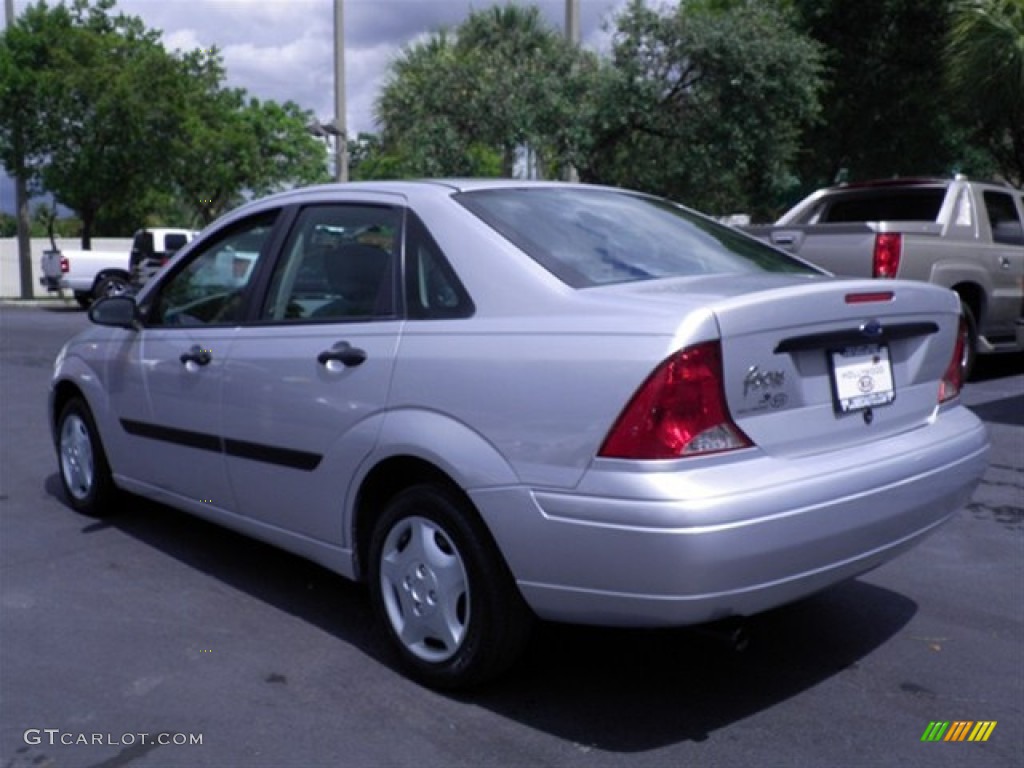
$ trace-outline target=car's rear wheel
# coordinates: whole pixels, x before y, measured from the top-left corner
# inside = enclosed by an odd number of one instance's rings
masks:
[[[116,488],[113,483],[109,466],[91,413],[84,401],[77,397],[68,401],[61,411],[57,426],[59,464],[61,482],[70,505],[78,512],[97,517],[108,515],[115,511]]]
[[[418,485],[401,492],[387,506],[372,532],[369,554],[370,591],[374,606],[398,651],[402,664],[413,678],[429,686],[448,689],[472,686],[495,678],[518,657],[528,638],[532,617],[494,543],[469,503],[455,492],[437,485]]]

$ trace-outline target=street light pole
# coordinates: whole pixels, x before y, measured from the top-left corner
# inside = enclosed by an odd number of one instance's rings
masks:
[[[567,40],[574,45],[579,45],[580,41],[580,4],[579,0],[566,0],[565,13],[565,31]]]
[[[566,0],[565,7],[565,32],[568,42],[575,47],[579,47],[581,41],[580,24],[580,0]],[[570,163],[566,165],[565,176],[565,180],[574,183],[579,181],[579,175],[575,166]]]
[[[335,74],[335,113],[334,126],[339,132],[335,135],[336,145],[336,177],[338,182],[345,182],[349,181],[348,163],[345,76],[344,23],[344,15],[343,10],[344,0],[334,0],[334,38]]]

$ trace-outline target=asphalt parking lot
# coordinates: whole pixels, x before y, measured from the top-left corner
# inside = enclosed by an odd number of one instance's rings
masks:
[[[623,631],[543,626],[526,657],[505,681],[470,695],[448,696],[421,689],[396,673],[370,620],[364,589],[292,556],[140,499],[128,513],[105,522],[76,516],[63,502],[45,416],[47,382],[59,344],[87,323],[84,314],[52,302],[37,307],[0,306],[0,768],[99,767],[530,766],[1024,766],[1024,374],[1021,357],[987,361],[963,398],[989,425],[994,447],[991,466],[971,502],[951,523],[916,549],[872,573],[800,603],[749,620],[750,647],[740,654],[701,630]],[[934,721],[996,722],[984,743],[921,741]]]

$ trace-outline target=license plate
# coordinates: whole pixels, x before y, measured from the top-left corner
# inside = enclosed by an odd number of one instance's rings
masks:
[[[891,403],[896,398],[888,347],[884,345],[863,345],[830,352],[833,384],[836,408],[841,412],[850,412]]]

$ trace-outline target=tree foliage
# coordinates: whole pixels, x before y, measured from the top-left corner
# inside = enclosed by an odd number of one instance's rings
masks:
[[[817,118],[820,56],[817,46],[796,31],[782,6],[751,1],[683,2],[676,7],[658,12],[635,0],[618,17],[612,57],[614,76],[606,83],[595,141],[587,163],[580,166],[581,177],[639,188],[682,199],[695,206],[714,211],[745,210],[763,214],[792,183],[791,168],[799,148],[800,129]]]
[[[824,120],[806,130],[800,173],[809,189],[845,176],[854,179],[882,178],[900,175],[948,174],[958,164],[962,151],[962,136],[952,115],[943,75],[944,51],[951,21],[952,0],[874,0],[860,3],[847,0],[793,0],[804,30],[824,47],[826,87],[822,95]]]
[[[560,33],[545,23],[536,7],[509,5],[473,12],[455,31],[439,30],[424,41],[407,47],[392,68],[391,75],[376,103],[377,120],[384,126],[383,145],[396,168],[418,175],[483,175],[492,172],[495,152],[500,158],[500,173],[512,176],[518,149],[528,145],[543,163],[554,168],[572,160],[580,144],[577,133],[582,84],[587,72],[597,67],[596,57],[569,44]]]
[[[184,111],[182,128],[174,138],[169,159],[174,186],[196,215],[197,223],[205,225],[240,202],[243,192],[259,196],[275,191],[287,184],[327,181],[324,148],[306,130],[312,116],[292,102],[280,103],[249,98],[244,90],[221,87],[225,72],[217,48],[185,54],[182,63],[186,76],[183,80],[188,96],[188,108]]]
[[[114,0],[79,0],[51,7],[43,0],[29,6],[0,39],[0,161],[9,169],[24,174],[81,217],[84,248],[97,230],[124,234],[153,221],[154,211],[171,210],[205,224],[248,192],[265,193],[286,184],[325,179],[324,150],[304,129],[312,116],[294,104],[280,105],[248,98],[244,92],[223,88],[224,68],[216,50],[171,54],[163,48],[157,31],[146,28],[141,19],[114,12]]]
[[[604,59],[575,47],[544,22],[537,9],[508,5],[475,12],[453,31],[441,31],[405,50],[393,66],[390,79],[377,102],[377,118],[384,128],[381,148],[393,161],[388,170],[430,175],[475,173],[488,152],[500,155],[502,175],[512,175],[518,155],[528,150],[542,176],[557,176],[571,163],[585,180],[620,184],[679,197],[696,205],[725,210],[774,199],[787,184],[801,126],[816,117],[819,59],[817,47],[795,31],[781,4],[738,0],[686,0],[673,9],[658,12],[635,0],[618,19],[612,58]]]
[[[952,101],[962,122],[966,125],[974,142],[985,150],[1000,173],[1007,179],[1019,186],[1024,183],[1024,0],[966,0],[956,6],[948,42],[948,72]]]

